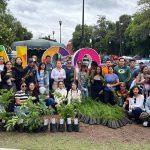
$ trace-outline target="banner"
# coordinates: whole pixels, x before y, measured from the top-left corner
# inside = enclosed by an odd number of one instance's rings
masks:
[[[27,65],[27,46],[16,46],[17,56],[18,58],[19,56],[22,60],[22,65],[24,69]]]
[[[5,50],[5,47],[2,45],[0,45],[0,56],[3,56],[4,58],[4,62],[10,61],[9,60],[8,56]]]

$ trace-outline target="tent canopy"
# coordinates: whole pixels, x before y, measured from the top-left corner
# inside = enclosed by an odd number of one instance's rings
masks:
[[[57,42],[47,40],[43,39],[33,39],[31,40],[22,41],[14,42],[12,43],[11,47],[14,51],[16,48],[16,46],[27,46],[28,49],[34,49],[41,50],[39,49],[43,50],[47,49],[53,46],[59,46],[65,48],[66,48],[65,45]]]

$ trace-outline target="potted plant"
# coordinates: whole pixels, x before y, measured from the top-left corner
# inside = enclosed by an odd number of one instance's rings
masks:
[[[55,118],[53,118],[51,119],[50,128],[50,132],[54,133],[57,132],[57,123]]]

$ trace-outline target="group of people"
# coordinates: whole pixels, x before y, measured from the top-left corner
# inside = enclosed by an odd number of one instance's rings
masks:
[[[67,60],[62,64],[61,60],[58,60],[55,65],[51,61],[51,56],[47,55],[44,62],[39,63],[36,56],[34,56],[28,60],[28,66],[25,68],[22,67],[22,62],[21,58],[17,57],[14,62],[9,61],[4,63],[4,58],[0,55],[0,88],[9,90],[12,88],[15,93],[15,108],[16,113],[19,113],[19,109],[22,104],[27,100],[30,95],[36,98],[32,103],[37,103],[42,95],[45,95],[44,101],[47,106],[57,107],[65,101],[68,105],[74,101],[81,102],[84,97],[92,96],[93,100],[102,101],[105,103],[113,105],[117,104],[127,110],[129,118],[134,118],[138,123],[141,118],[144,122],[143,124],[148,126],[150,119],[150,70],[145,64],[141,62],[138,69],[135,66],[135,60],[133,59],[128,62],[123,58],[114,58],[114,60],[107,59],[105,63],[99,66],[95,61],[92,61],[90,68],[87,61],[82,60],[77,62],[76,66],[72,66],[72,58],[69,56]]]

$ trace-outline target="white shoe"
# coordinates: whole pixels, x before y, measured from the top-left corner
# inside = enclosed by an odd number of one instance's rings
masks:
[[[144,121],[143,124],[144,127],[147,127],[148,125],[148,121]]]

